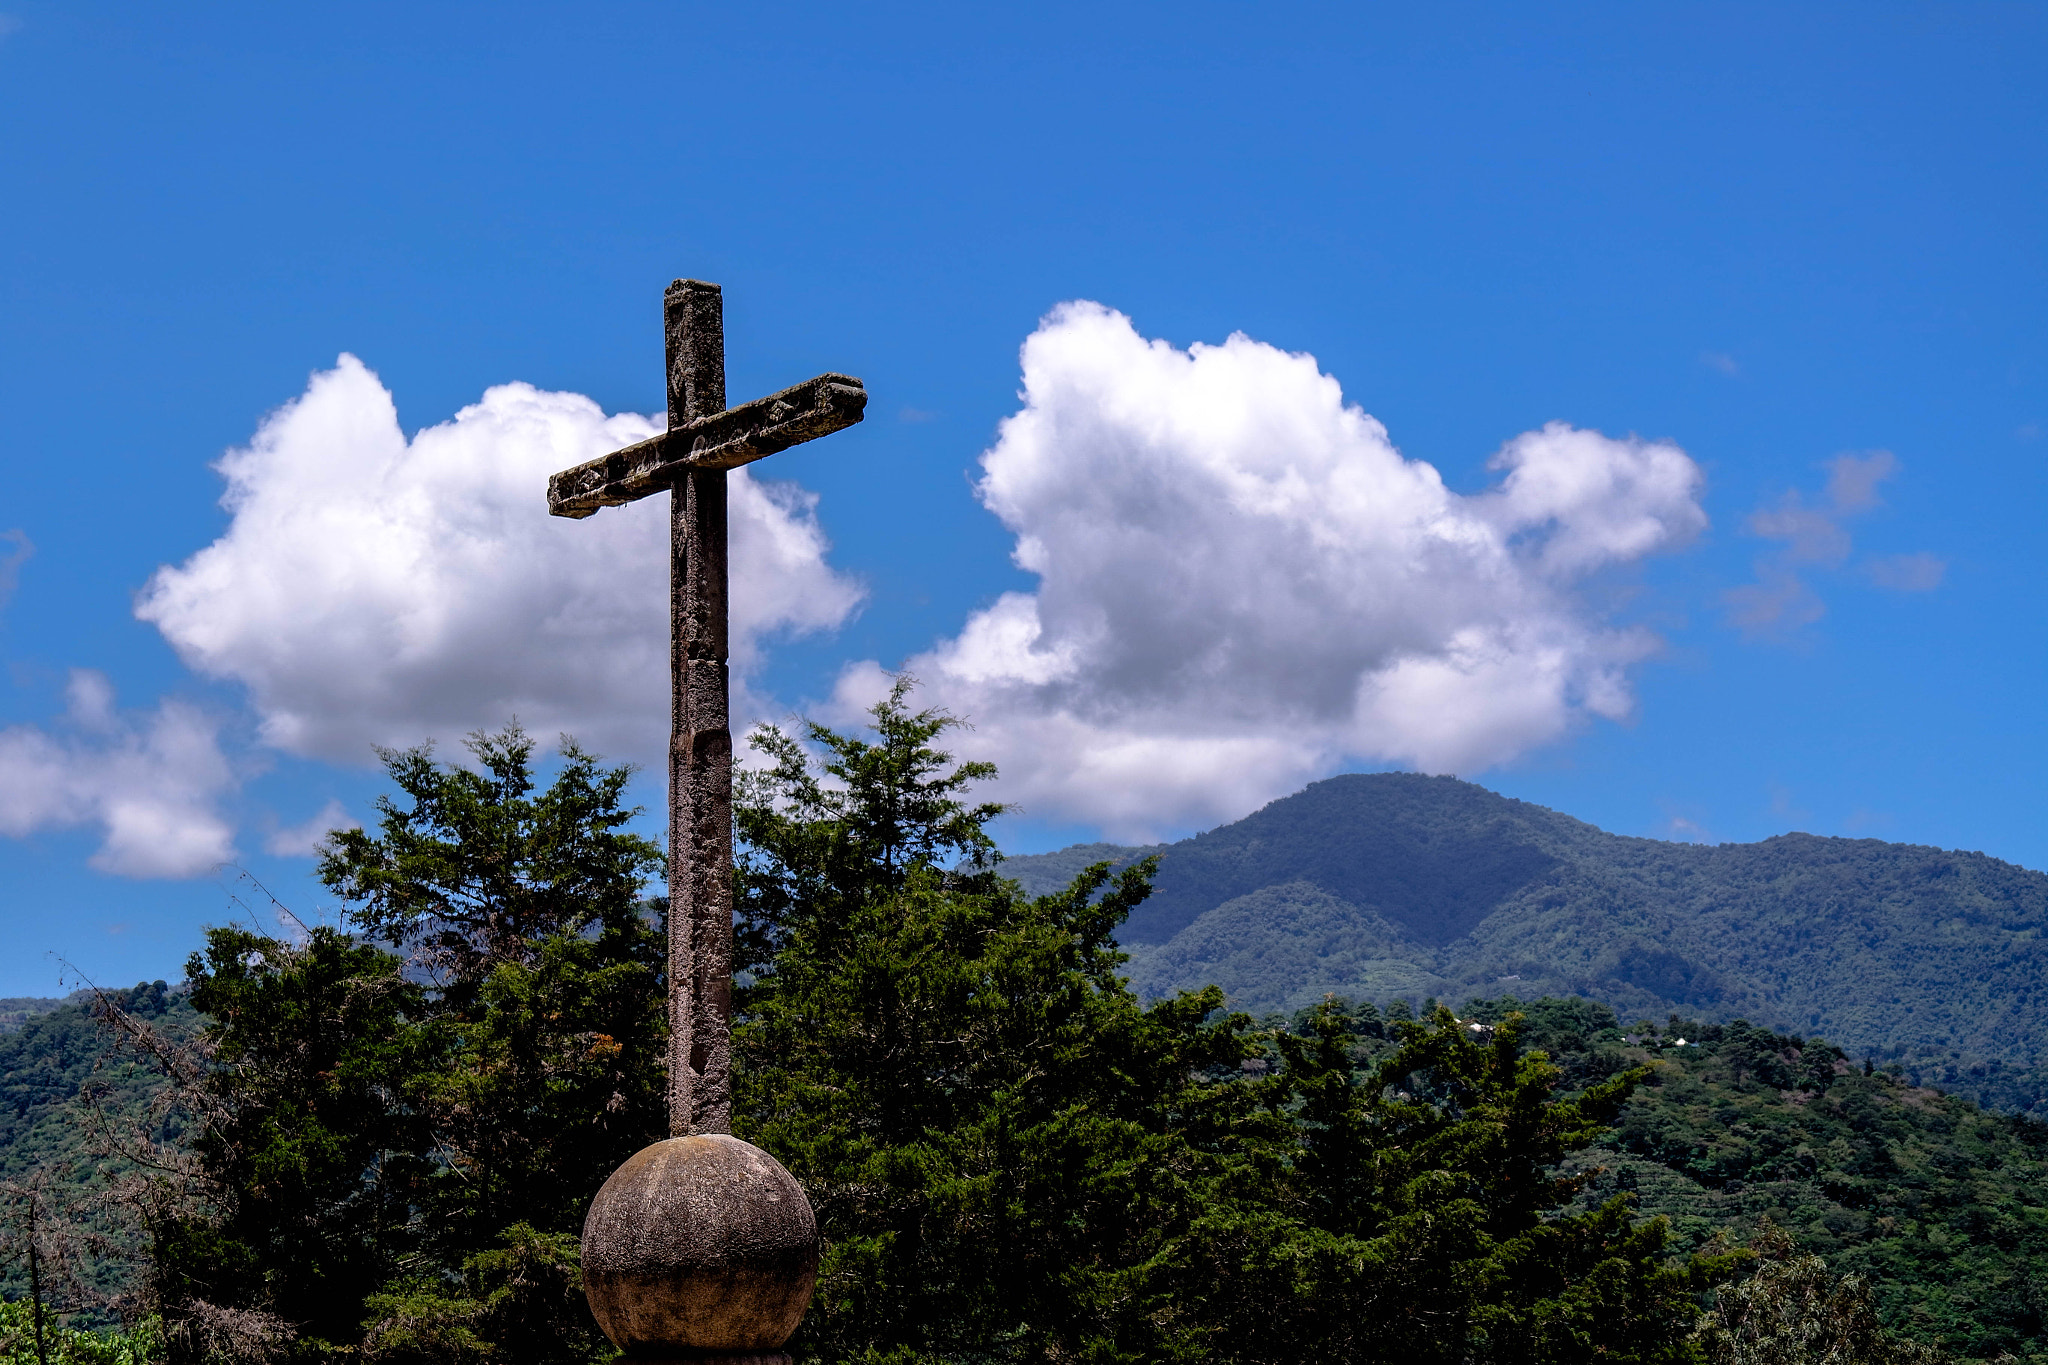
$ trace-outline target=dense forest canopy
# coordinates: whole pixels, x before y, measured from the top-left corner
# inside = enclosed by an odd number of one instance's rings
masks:
[[[1650,1072],[1609,1131],[1565,1168],[1597,1171],[1584,1198],[1634,1194],[1641,1212],[1669,1218],[1678,1247],[1700,1247],[1733,1234],[1744,1241],[1774,1227],[1792,1249],[1867,1281],[1883,1322],[1972,1358],[2048,1354],[2048,1124],[2032,1117],[1984,1111],[1968,1100],[1914,1085],[1897,1070],[1869,1068],[1823,1040],[1780,1034],[1739,1020],[1723,1026],[1676,1018],[1623,1025],[1607,1007],[1580,999],[1500,1000],[1472,1001],[1466,1017],[1483,1020],[1521,1012],[1528,1044],[1545,1050],[1575,1083],[1641,1066]]]

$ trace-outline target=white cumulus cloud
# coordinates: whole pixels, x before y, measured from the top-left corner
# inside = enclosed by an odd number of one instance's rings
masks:
[[[1581,593],[1588,576],[1685,542],[1705,525],[1699,468],[1678,447],[1552,424],[1510,440],[1492,460],[1499,480],[1476,496],[1452,492],[1429,463],[1407,459],[1314,361],[1241,336],[1184,350],[1141,336],[1125,316],[1090,302],[1057,307],[1022,347],[1023,403],[982,458],[981,500],[1015,535],[1015,562],[1039,577],[1035,592],[1003,594],[936,649],[906,662],[933,700],[972,720],[959,746],[1002,765],[1007,795],[1036,815],[1097,823],[1119,838],[1234,816],[1347,762],[1388,760],[1438,772],[1474,772],[1561,736],[1587,715],[1622,718],[1632,706],[1627,668],[1655,648],[1653,636],[1606,625]],[[886,685],[871,662],[843,673],[837,700],[849,712]]]
[[[233,856],[232,827],[217,807],[236,782],[218,743],[218,724],[197,709],[176,700],[165,700],[147,714],[120,711],[109,681],[95,671],[77,670],[70,677],[66,720],[52,730],[20,724],[0,731],[0,833],[20,837],[43,829],[96,825],[103,831],[102,844],[90,861],[99,870],[126,876],[179,878],[200,875]]]
[[[659,431],[659,421],[632,414],[606,415],[591,398],[514,383],[493,388],[450,420],[405,437],[390,394],[363,363],[346,354],[219,463],[232,522],[217,541],[154,577],[137,605],[196,671],[243,684],[259,716],[262,741],[292,753],[360,763],[373,743],[407,744],[518,719],[537,735],[567,730],[603,752],[646,756],[667,728],[668,507],[661,496],[578,522],[546,515],[547,475]],[[812,494],[736,471],[730,477],[732,643],[738,668],[755,663],[767,636],[836,627],[858,606],[861,589],[829,566]]]

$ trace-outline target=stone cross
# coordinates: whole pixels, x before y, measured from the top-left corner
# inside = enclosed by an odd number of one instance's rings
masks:
[[[578,518],[670,489],[672,726],[669,765],[669,1114],[671,1136],[730,1132],[730,1029],[733,951],[732,860],[732,749],[728,704],[727,470],[860,422],[868,396],[860,380],[831,372],[737,407],[726,408],[721,288],[714,284],[678,279],[665,292],[668,429],[662,434],[554,475],[547,488],[550,514]]]

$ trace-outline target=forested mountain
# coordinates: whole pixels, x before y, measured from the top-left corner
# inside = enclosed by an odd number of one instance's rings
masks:
[[[65,1003],[61,997],[8,997],[0,999],[0,1033],[19,1028],[30,1020],[49,1013]]]
[[[1900,1063],[1909,1079],[1967,1093],[1999,1108],[2048,1110],[2048,1030],[2038,1009],[2048,976],[2048,876],[1976,853],[1793,833],[1751,844],[1695,845],[1613,835],[1564,815],[1449,778],[1372,773],[1324,780],[1235,823],[1156,850],[1097,845],[1009,859],[1003,869],[1034,892],[1059,882],[1079,859],[1161,854],[1156,892],[1123,929],[1134,984],[1151,996],[1216,981],[1240,1009],[1292,1011],[1329,993],[1375,1001],[1466,998],[1507,989],[1523,996],[1576,994],[1608,1002],[1629,1017],[1679,1013],[1715,1022],[1741,1018],[1833,1041],[1857,1058]]]
[[[25,1021],[11,1028],[0,1028],[0,1179],[17,1179],[34,1167],[61,1164],[87,1168],[95,1164],[86,1147],[88,1136],[73,1103],[89,1081],[101,1092],[108,1108],[124,1112],[155,1083],[153,1078],[110,1052],[111,1039],[95,1017],[92,998],[85,992],[71,999],[31,1001]],[[110,1000],[131,1013],[184,1031],[197,1026],[198,1017],[186,999],[161,980],[111,992]]]
[[[1622,1190],[1635,1195],[1639,1214],[1668,1216],[1679,1252],[1756,1239],[1767,1218],[1787,1231],[1796,1250],[1823,1255],[1832,1271],[1866,1277],[1887,1326],[1908,1339],[1941,1344],[1963,1360],[2040,1359],[2048,1348],[2048,1299],[2037,1270],[2048,1258],[2048,1123],[1985,1111],[1881,1069],[1869,1072],[1831,1045],[1738,1022],[1722,1025],[1679,1019],[1625,1023],[1604,1005],[1578,998],[1523,1000],[1505,997],[1467,1001],[1465,1020],[1491,1024],[1512,1012],[1524,1015],[1523,1046],[1546,1052],[1564,1070],[1566,1086],[1580,1090],[1637,1065],[1651,1070],[1606,1135],[1561,1168],[1592,1175],[1575,1208],[1582,1213]],[[89,1202],[102,1163],[85,1150],[74,1097],[107,1045],[83,1002],[65,1002],[28,1029],[0,1037],[0,1168],[10,1179],[58,1166],[75,1192],[58,1205]],[[1388,1017],[1363,1004],[1343,1007],[1357,1038],[1355,1062],[1365,1068],[1392,1052],[1408,1010],[1396,1004]],[[189,1027],[190,1003],[172,995],[160,1022]],[[158,1009],[157,987],[124,993],[144,1012]],[[1301,1011],[1287,1031],[1299,1037],[1314,1033],[1310,1011]],[[26,1290],[17,1266],[0,1295],[14,1301]],[[110,1263],[100,1269],[110,1289],[123,1267]]]
[[[990,846],[924,743],[944,722],[889,713],[895,751],[838,740],[853,796],[811,781],[794,747],[772,775],[802,800],[749,789],[741,903],[749,970],[739,1005],[735,1121],[813,1189],[831,1249],[802,1358],[985,1359],[1028,1354],[1225,1359],[1584,1359],[1575,1333],[1614,1336],[1612,1358],[1754,1362],[1721,1340],[1742,1301],[1801,1339],[1862,1317],[1891,1346],[1828,1356],[1876,1365],[1936,1359],[1919,1341],[1969,1360],[2048,1360],[2048,1124],[1927,1088],[1902,1063],[1727,1015],[1789,996],[1786,975],[1817,963],[1878,1021],[1927,1007],[1980,954],[1979,999],[2034,959],[1985,947],[1998,924],[2014,943],[2039,916],[2040,876],[1975,856],[1802,836],[1716,850],[1623,839],[1457,782],[1390,777],[1323,784],[1240,825],[1164,850],[1157,908],[1135,877],[1030,901],[959,853]],[[500,956],[434,997],[405,978],[399,954],[323,929],[303,944],[214,929],[185,992],[144,984],[110,1002],[173,1033],[206,1023],[212,1060],[181,1092],[196,1127],[174,1131],[208,1182],[165,1191],[133,1291],[179,1342],[230,1321],[246,1361],[326,1358],[563,1365],[602,1357],[572,1279],[583,1199],[621,1155],[659,1130],[660,942],[635,891],[654,854],[622,835],[632,859],[592,899],[615,921],[597,936],[573,916],[530,936],[428,943],[450,953],[496,943]],[[88,1078],[131,1120],[156,1082],[104,1054],[90,1009],[73,1000],[0,1034],[0,1176],[46,1181],[57,1243],[82,1230],[134,1239],[93,1196],[114,1173],[74,1097]],[[424,843],[446,885],[471,886],[473,862],[502,856],[504,821],[469,817],[445,840],[396,803],[327,870],[345,888]],[[560,830],[532,822],[577,803],[527,800],[523,757],[493,749],[517,780],[490,784],[400,753],[394,775],[430,813],[457,808],[448,791],[520,820],[522,858],[555,854]],[[1216,989],[1139,1009],[1107,938],[1129,908],[1136,973],[1155,984],[1164,965],[1224,978],[1255,1009],[1313,994],[1312,1006],[1257,1021],[1219,1011]],[[582,761],[563,780],[585,796],[578,838],[611,838],[623,776]],[[1546,998],[1538,971],[1487,991],[1481,963],[1504,943],[1578,992]],[[1086,846],[1002,865],[1025,881],[1143,852]],[[1912,985],[1896,1007],[1855,996],[1858,952]],[[119,1254],[83,1267],[104,1290],[123,1280]],[[1406,998],[1427,993],[1459,1007],[1417,1022]],[[1753,1275],[1721,1252],[1747,1241],[1767,1257]],[[927,811],[924,844],[887,822]],[[1566,1334],[1535,1353],[1512,1345],[1536,1330]],[[906,846],[938,849],[915,866],[884,854]],[[1682,1340],[1710,1292],[1716,1316]]]
[[[1626,1023],[1605,1005],[1579,998],[1501,998],[1468,1001],[1462,1013],[1467,1029],[1521,1016],[1520,1045],[1547,1054],[1574,1088],[1590,1087],[1639,1067],[1648,1073],[1597,1143],[1560,1164],[1560,1174],[1587,1178],[1574,1207],[1587,1210],[1622,1192],[1634,1196],[1637,1215],[1669,1218],[1676,1248],[1692,1251],[1740,1242],[1767,1243],[1773,1227],[1800,1253],[1821,1256],[1834,1273],[1861,1276],[1871,1288],[1880,1317],[1892,1331],[1972,1360],[2048,1357],[2048,1287],[2040,1276],[2048,1257],[2048,1122],[1991,1112],[1878,1068],[1867,1072],[1833,1045],[1736,1021],[1723,1025],[1680,1019]],[[1391,1049],[1410,1011],[1340,1002],[1367,1061]],[[1315,1011],[1303,1010],[1288,1025],[1295,1034],[1310,1029]],[[1742,1359],[1820,1360],[1818,1352]]]
[[[88,1308],[78,1322],[106,1321],[97,1293],[112,1293],[125,1279],[123,1248],[137,1245],[131,1221],[107,1204],[113,1179],[131,1168],[105,1149],[105,1136],[126,1137],[144,1126],[161,1078],[114,1048],[113,1039],[96,1016],[93,996],[83,991],[72,998],[0,1001],[18,1009],[20,1023],[0,1023],[0,1187],[8,1191],[5,1256],[0,1258],[0,1299],[16,1300],[28,1290],[28,1268],[18,1254],[19,1190],[34,1189],[44,1214],[71,1229],[45,1246],[75,1261],[57,1276],[76,1275],[83,1284],[56,1283],[51,1292],[53,1301]],[[189,1001],[161,980],[107,993],[107,1002],[175,1035],[187,1034],[201,1023]],[[167,1129],[151,1124],[153,1136],[167,1136]]]
[[[2005,1351],[2032,1360],[2048,1349],[2048,1195],[2048,1122],[1987,1111],[1880,1069],[1869,1072],[1831,1045],[1742,1023],[1709,1026],[1686,1020],[1623,1025],[1606,1007],[1582,1000],[1471,1001],[1466,1018],[1494,1021],[1515,1010],[1527,1016],[1524,1045],[1546,1051],[1579,1084],[1647,1064],[1652,1073],[1599,1144],[1566,1164],[1569,1170],[1600,1172],[1580,1197],[1590,1204],[1622,1190],[1635,1194],[1640,1213],[1670,1217],[1679,1246],[1696,1249],[1717,1237],[1752,1237],[1766,1218],[1786,1230],[1799,1250],[1821,1255],[1835,1272],[1865,1276],[1893,1329],[1969,1358],[1993,1359]]]

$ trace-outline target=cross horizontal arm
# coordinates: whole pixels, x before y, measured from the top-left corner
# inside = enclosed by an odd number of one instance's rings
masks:
[[[549,514],[573,518],[589,517],[603,507],[621,505],[669,488],[689,469],[730,469],[861,422],[868,396],[860,379],[830,372],[768,396],[699,419],[552,476],[548,488]]]

